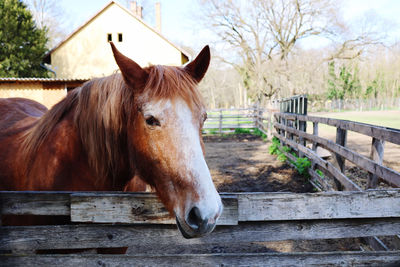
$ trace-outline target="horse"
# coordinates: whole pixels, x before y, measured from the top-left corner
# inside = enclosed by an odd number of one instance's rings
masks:
[[[178,228],[185,238],[199,237],[212,232],[223,209],[221,199],[214,185],[204,157],[204,146],[201,133],[206,116],[205,107],[197,86],[204,76],[208,68],[210,60],[210,49],[206,45],[194,60],[184,66],[179,67],[173,66],[153,65],[142,68],[135,62],[118,51],[114,44],[110,42],[112,52],[120,72],[101,78],[95,78],[69,92],[65,98],[48,110],[42,105],[31,100],[19,98],[0,99],[0,190],[23,191],[125,191],[134,189],[136,184],[144,183],[150,185],[171,215],[175,217]]]

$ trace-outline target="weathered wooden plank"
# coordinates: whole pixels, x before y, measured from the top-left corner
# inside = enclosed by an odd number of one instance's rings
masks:
[[[338,127],[342,129],[356,132],[373,137],[380,140],[384,140],[396,144],[400,144],[400,130],[391,128],[377,126],[363,123],[344,120],[334,119],[322,117],[308,116],[292,114],[278,113],[276,115],[286,118],[296,118],[300,120],[307,121],[316,122],[326,124],[331,126]]]
[[[347,131],[339,128],[337,128],[336,137],[336,144],[345,147],[347,142]],[[335,152],[336,163],[341,172],[344,173],[345,169],[345,159],[340,155],[336,153]]]
[[[0,210],[1,214],[6,215],[70,215],[70,205],[69,207],[70,200],[69,193],[60,192],[56,194],[50,192],[16,191],[2,191],[0,195]]]
[[[114,223],[147,223],[170,224],[175,224],[175,218],[172,218],[156,195],[143,193],[104,193],[100,195],[95,193],[76,193],[71,195],[71,222],[78,222]],[[236,225],[238,222],[238,216],[237,197],[226,194],[221,196],[224,206],[224,210],[220,218],[217,223],[220,225]]]
[[[331,151],[343,157],[352,162],[356,165],[370,172],[375,174],[379,177],[396,186],[400,187],[400,173],[396,171],[385,166],[380,165],[364,156],[352,151],[348,148],[338,145],[331,141],[326,139],[303,132],[297,130],[286,126],[281,124],[275,123],[274,127],[285,130],[286,131],[303,137],[311,141],[317,142],[318,144]]]
[[[377,164],[382,165],[383,161],[384,153],[384,141],[376,139],[377,138],[372,138],[371,152],[370,156],[372,160],[376,162]],[[370,188],[376,188],[376,187],[378,183],[378,176],[372,173],[369,174],[369,179],[367,187]]]
[[[384,191],[376,190],[372,190],[361,192],[349,192],[345,191],[341,192],[309,193],[301,194],[278,193],[262,194],[248,194],[244,193],[238,194],[239,208],[239,221],[282,220],[305,220],[316,219],[361,218],[390,217],[400,217],[400,190],[393,189]]]
[[[319,131],[318,130],[318,124],[317,122],[313,122],[313,135],[318,136],[319,132],[318,134]],[[318,150],[317,149],[317,143],[315,142],[313,142],[312,149],[314,151]]]
[[[309,167],[308,172],[312,178],[312,179],[309,181],[317,184],[313,185],[318,189],[322,189],[319,191],[331,191],[333,190],[331,186],[326,180],[326,178],[321,177],[316,171]]]
[[[191,266],[252,266],[346,266],[381,266],[398,264],[400,260],[400,253],[396,251],[388,252],[331,252],[289,253],[263,253],[233,254],[229,253],[223,254],[185,254],[163,255],[61,255],[13,256],[0,256],[0,260],[3,266],[74,266]]]
[[[343,147],[346,147],[347,139],[347,130],[344,130],[340,128],[337,128],[336,131],[336,144],[337,144]],[[345,173],[345,158],[340,155],[341,154],[335,153],[335,159],[334,163],[337,168],[343,173]],[[342,185],[336,180],[335,179],[337,189],[340,190],[342,190]]]
[[[350,219],[294,221],[248,222],[244,222],[234,226],[218,226],[210,235],[200,238],[185,240],[174,225],[63,225],[41,226],[6,226],[1,228],[0,235],[0,250],[52,249],[69,249],[111,247],[132,247],[139,246],[143,248],[151,248],[154,253],[158,248],[160,254],[167,245],[186,246],[216,244],[244,243],[278,241],[287,240],[308,240],[365,237],[377,235],[384,236],[400,234],[400,218],[375,218],[373,219]]]
[[[281,136],[276,133],[273,133],[275,137],[280,138],[281,142],[289,144],[291,147],[299,151],[301,151],[316,164],[317,164],[322,168],[328,171],[335,179],[339,180],[342,185],[344,186],[347,191],[358,191],[362,189],[354,183],[331,163],[321,158],[313,151],[303,146]]]

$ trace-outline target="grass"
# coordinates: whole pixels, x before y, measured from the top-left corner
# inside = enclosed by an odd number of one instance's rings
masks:
[[[314,113],[308,115],[315,116],[325,117],[329,118],[346,120],[353,121],[391,128],[400,129],[400,111],[388,111],[365,111],[361,112],[357,111],[339,112],[323,113]],[[320,134],[334,135],[337,132],[335,127],[320,123],[318,127]],[[313,126],[312,122],[307,122],[307,132],[312,133]]]
[[[400,129],[400,110],[386,110],[384,111],[368,111],[358,112],[354,111],[348,112],[326,113],[319,113],[311,114],[309,115],[322,116],[331,118],[347,120],[360,122],[375,125],[393,128]]]
[[[228,133],[224,133],[220,136],[224,137],[228,137],[237,134],[249,134],[257,136],[260,136],[264,141],[267,139],[267,135],[266,135],[258,129],[256,128],[238,128],[234,129],[234,132]],[[203,130],[203,134],[214,135],[219,134],[219,130],[217,129],[207,129],[207,131],[205,130]],[[231,129],[227,129],[225,130],[229,130]]]

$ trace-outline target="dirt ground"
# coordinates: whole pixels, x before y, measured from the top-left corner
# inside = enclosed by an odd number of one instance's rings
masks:
[[[265,142],[261,138],[250,135],[243,134],[228,137],[210,136],[204,136],[206,152],[206,160],[212,175],[214,183],[217,187],[219,192],[292,192],[297,193],[314,192],[313,188],[307,179],[297,173],[297,171],[286,163],[279,162],[274,155],[268,154],[268,148],[271,142]],[[316,251],[349,251],[370,250],[370,247],[364,243],[362,239],[355,238],[347,239],[314,240],[308,241],[288,241],[257,243],[250,244],[246,247],[240,247],[250,252],[272,251],[281,252]],[[353,178],[355,178],[356,182],[365,186],[368,175],[362,171],[349,164],[346,173]],[[364,145],[371,141],[366,138],[362,139],[351,137],[348,139],[350,147],[359,149],[357,142],[361,141]],[[387,165],[391,167],[400,167],[400,161],[392,158],[389,162],[385,159]],[[212,251],[217,250],[220,252],[230,252],[230,247],[211,248]],[[394,147],[389,147],[388,155],[396,155],[400,152]],[[387,185],[381,183],[379,187],[387,187]],[[367,155],[367,150],[362,152]]]
[[[265,142],[260,138],[252,135],[242,134],[223,138],[216,136],[208,136],[204,137],[206,150],[206,160],[215,184],[219,192],[295,192],[297,193],[313,191],[311,184],[307,182],[305,178],[299,175],[296,170],[289,166],[288,164],[277,161],[276,156],[268,154],[268,148],[270,143]]]

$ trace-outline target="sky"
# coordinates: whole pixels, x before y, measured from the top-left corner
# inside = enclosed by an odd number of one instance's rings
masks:
[[[161,2],[162,30],[162,34],[170,40],[179,45],[183,45],[188,46],[196,50],[209,43],[209,35],[206,30],[200,30],[196,26],[202,23],[200,16],[196,15],[196,11],[200,10],[200,6],[197,0],[157,0]],[[345,0],[343,3],[343,16],[345,20],[351,21],[368,13],[386,20],[391,27],[389,34],[392,41],[400,41],[400,0]],[[109,0],[61,0],[60,3],[67,15],[68,31],[71,32],[88,20],[92,16],[110,2]],[[311,39],[302,42],[302,46],[313,48],[324,45],[324,40],[318,39],[319,40]],[[142,0],[147,8],[152,10],[147,12],[154,12],[153,4],[157,1],[155,0]],[[119,3],[126,6],[129,1],[125,0],[118,0]]]
[[[146,7],[151,10],[147,12],[154,12],[154,3],[160,1],[161,5],[162,34],[170,40],[180,45],[186,45],[195,48],[201,47],[205,45],[206,41],[202,42],[199,38],[199,33],[193,29],[194,17],[194,11],[199,9],[198,1],[186,0],[188,1],[178,0],[151,0],[145,3]],[[68,19],[67,23],[71,31],[76,29],[110,2],[109,0],[61,0],[60,2],[64,10],[68,15]],[[119,3],[126,7],[129,1],[125,0],[120,0]],[[151,22],[149,26],[154,26]]]

